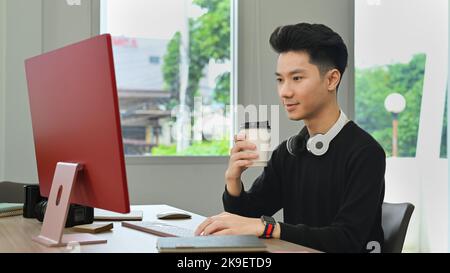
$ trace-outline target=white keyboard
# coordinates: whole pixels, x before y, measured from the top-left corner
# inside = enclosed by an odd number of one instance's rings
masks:
[[[122,222],[122,226],[134,229],[153,234],[158,236],[165,237],[191,237],[195,236],[194,231],[189,229],[184,228],[159,222],[152,222],[145,221],[141,222]]]

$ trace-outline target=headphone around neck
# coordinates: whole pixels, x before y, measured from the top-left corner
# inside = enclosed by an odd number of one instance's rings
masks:
[[[289,138],[286,143],[287,149],[291,155],[296,156],[300,154],[305,148],[314,155],[319,156],[324,155],[328,150],[330,142],[334,139],[347,123],[349,120],[343,111],[341,109],[339,118],[336,123],[332,126],[328,132],[324,134],[317,134],[313,136],[306,140],[308,133],[306,126],[296,135]]]

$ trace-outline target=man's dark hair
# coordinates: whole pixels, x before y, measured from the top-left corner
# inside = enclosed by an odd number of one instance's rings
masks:
[[[348,59],[348,53],[347,48],[341,36],[325,25],[319,24],[300,23],[295,25],[291,25],[281,26],[275,29],[270,38],[270,43],[273,49],[279,54],[291,51],[298,51],[305,52],[309,55],[310,63],[316,65],[322,75],[332,69],[337,69],[341,74],[341,79],[346,68]]]

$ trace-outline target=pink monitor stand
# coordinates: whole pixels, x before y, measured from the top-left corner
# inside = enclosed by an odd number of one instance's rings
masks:
[[[56,247],[65,246],[70,243],[70,244],[77,243],[81,245],[90,244],[106,243],[108,240],[101,239],[94,235],[81,233],[77,234],[63,234],[64,229],[67,218],[73,186],[77,179],[77,175],[83,168],[82,164],[74,163],[68,163],[58,162],[55,172],[49,196],[48,203],[44,218],[43,224],[40,235],[33,237],[33,240],[43,245],[50,247]]]

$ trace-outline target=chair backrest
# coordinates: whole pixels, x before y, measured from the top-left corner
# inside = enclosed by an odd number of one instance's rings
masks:
[[[383,253],[401,253],[406,235],[410,219],[412,214],[414,210],[414,205],[407,203],[400,203],[396,204],[390,203],[383,203],[382,208],[382,226],[384,233],[384,242]]]

